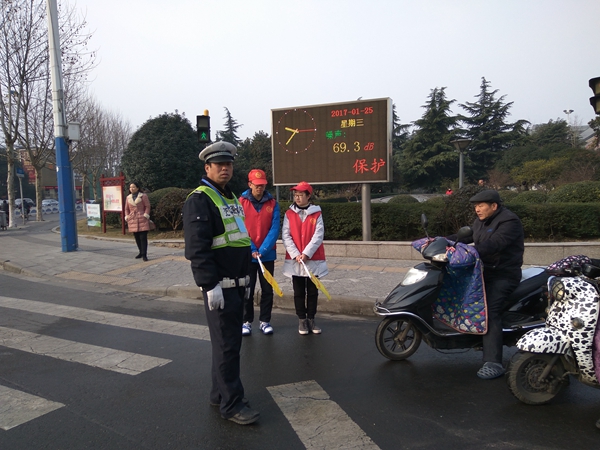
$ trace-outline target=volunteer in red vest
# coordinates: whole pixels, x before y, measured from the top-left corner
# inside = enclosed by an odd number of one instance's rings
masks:
[[[315,323],[315,316],[317,311],[318,291],[317,286],[313,283],[301,262],[302,261],[313,274],[319,278],[328,274],[323,243],[325,229],[320,207],[312,203],[313,189],[309,183],[303,181],[293,188],[294,202],[286,212],[282,230],[282,238],[286,253],[283,271],[284,275],[292,278],[295,308],[299,321],[299,333],[304,336],[310,333],[319,334],[323,331]]]
[[[239,200],[243,207],[246,227],[251,240],[252,259],[250,265],[250,296],[244,302],[244,322],[242,326],[242,335],[247,336],[251,334],[254,317],[254,293],[257,277],[260,283],[261,291],[259,320],[261,332],[266,335],[273,334],[273,328],[270,323],[273,304],[273,288],[264,277],[257,258],[259,258],[266,270],[273,274],[276,257],[276,242],[279,236],[280,224],[280,212],[279,205],[270,193],[265,190],[268,183],[265,172],[259,169],[252,169],[248,175],[248,183],[249,189],[242,194]]]

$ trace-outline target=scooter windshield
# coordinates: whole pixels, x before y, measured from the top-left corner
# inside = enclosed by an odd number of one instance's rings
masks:
[[[436,254],[442,251],[439,245],[445,244],[448,261],[445,267],[445,271],[439,296],[433,305],[433,316],[443,323],[460,332],[475,334],[484,334],[487,330],[485,292],[483,278],[482,265],[477,251],[474,247],[458,242],[451,248],[452,243],[443,238],[437,237],[433,238],[423,238],[412,243],[413,247],[425,256],[426,251]]]

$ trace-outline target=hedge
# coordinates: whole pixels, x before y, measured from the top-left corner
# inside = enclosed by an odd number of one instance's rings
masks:
[[[555,203],[535,204],[510,202],[505,206],[519,216],[523,224],[526,239],[530,241],[545,242],[573,240],[587,240],[600,239],[600,203]],[[421,214],[425,213],[428,217],[429,227],[428,232],[429,236],[453,234],[462,225],[470,225],[473,220],[450,226],[455,220],[448,217],[450,209],[440,208],[439,202],[424,202],[415,204],[395,204],[375,203],[371,204],[371,233],[373,241],[411,241],[423,237],[425,233],[421,227]],[[362,239],[362,203],[347,203],[345,204],[320,204],[325,225],[325,240],[357,241]],[[285,212],[289,207],[290,202],[280,202],[282,223]]]

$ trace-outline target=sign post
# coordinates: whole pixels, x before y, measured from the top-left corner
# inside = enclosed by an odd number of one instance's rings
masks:
[[[115,212],[120,214],[121,218],[123,235],[126,234],[125,228],[124,209],[124,176],[122,171],[118,177],[105,177],[101,174],[100,181],[102,192],[102,205],[103,203],[102,221],[103,233],[106,233],[106,212]]]

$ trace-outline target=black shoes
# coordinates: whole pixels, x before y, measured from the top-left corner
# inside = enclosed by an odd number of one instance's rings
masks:
[[[139,259],[143,257],[143,256],[140,252],[135,258],[135,259]]]
[[[147,262],[148,260],[147,256],[145,255],[143,255],[142,258],[143,261]]]
[[[252,409],[246,406],[244,406],[237,414],[227,419],[228,420],[241,425],[247,425],[251,424],[255,422],[259,419],[260,415],[258,411]]]

